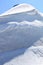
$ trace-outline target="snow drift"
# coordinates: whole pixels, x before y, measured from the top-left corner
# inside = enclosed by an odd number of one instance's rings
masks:
[[[1,15],[0,16],[0,64],[3,65],[3,64],[6,65],[12,65],[10,64],[15,65],[13,64],[18,65],[40,65],[38,64],[43,65],[43,14],[41,13],[36,9],[32,6],[27,4],[21,4],[17,6],[12,8],[6,12]],[[40,59],[41,56],[41,58],[38,62],[37,54]],[[10,57],[9,53],[10,54],[12,55]],[[13,59],[14,57],[14,60],[11,60],[11,59]],[[8,62],[10,59],[11,61],[9,62]],[[16,56],[17,59],[15,59]],[[33,61],[36,60],[36,62]],[[1,60],[2,58],[2,62]],[[41,64],[40,62],[41,60]],[[18,50],[19,49],[21,50]],[[9,59],[8,57],[9,56]],[[9,63],[6,63],[7,62]]]

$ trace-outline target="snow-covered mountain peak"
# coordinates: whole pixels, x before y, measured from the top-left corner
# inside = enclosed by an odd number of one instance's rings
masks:
[[[26,8],[31,9],[35,9],[32,5],[24,3],[22,4],[21,4],[15,7],[22,8]]]
[[[36,10],[35,9],[32,5],[23,3],[23,4],[18,5],[10,9],[1,15],[1,16],[4,15],[8,15],[18,13],[30,11]]]
[[[19,5],[15,5],[9,10],[1,15],[0,16],[0,65],[43,65],[43,14],[38,11],[37,12],[37,8],[36,10],[33,6],[26,4],[21,4]]]

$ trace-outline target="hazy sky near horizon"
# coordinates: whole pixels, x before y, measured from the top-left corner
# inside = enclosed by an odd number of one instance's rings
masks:
[[[43,12],[43,0],[0,0],[0,14],[3,13],[12,7],[13,5],[18,4],[27,3],[32,5],[36,8],[41,12]]]

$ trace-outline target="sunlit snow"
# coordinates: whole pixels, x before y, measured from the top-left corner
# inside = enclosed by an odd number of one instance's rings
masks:
[[[21,4],[12,8],[6,12],[0,15],[0,65],[43,65],[43,14],[41,13],[31,5],[29,4]]]

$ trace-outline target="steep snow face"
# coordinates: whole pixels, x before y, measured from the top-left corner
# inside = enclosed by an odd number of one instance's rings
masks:
[[[12,8],[1,15],[1,16],[6,15],[18,13],[29,11],[34,10],[32,9],[36,9],[32,6],[27,4],[21,4],[17,6]]]
[[[43,16],[32,6],[27,4],[20,4],[20,5],[18,5],[18,6],[14,7],[12,9],[6,12],[9,12],[9,13],[7,13],[6,14],[4,13],[4,15],[3,16],[0,16],[0,52],[8,51],[13,49],[24,48],[26,47],[27,48],[27,47],[31,47],[32,46],[35,45],[35,46],[38,46],[39,45],[39,46],[41,45],[42,46],[43,45]],[[41,42],[40,39],[42,39]],[[15,9],[17,10],[15,11]],[[15,12],[17,12],[15,13]],[[19,11],[19,12],[18,12]],[[40,43],[39,43],[40,42]]]
[[[19,5],[15,7],[14,7],[1,15],[0,16],[0,65],[43,65],[43,15],[32,6],[27,4],[21,4]]]
[[[40,46],[41,45],[42,47],[43,43],[43,24],[42,26],[43,23],[37,22],[38,21],[34,22],[36,21],[31,22],[33,23],[25,21],[23,22],[19,23],[21,22],[17,23],[19,22],[9,22],[5,24],[2,25],[1,23],[0,28],[0,52],[8,51],[14,49],[14,50],[17,49],[21,48],[25,48],[33,46]]]
[[[3,65],[43,65],[43,47],[41,46],[38,47],[37,45],[36,47],[32,47],[27,49],[22,49],[18,50],[19,55],[20,54],[20,50],[23,54],[20,55],[15,58],[15,57],[8,62],[7,62]],[[15,52],[16,54],[17,52],[18,51]],[[22,52],[25,51],[24,53]],[[14,51],[12,52],[14,53]]]
[[[20,22],[25,21],[31,22],[35,20],[43,21],[43,17],[41,13],[36,9],[32,6],[27,4],[21,4],[17,6],[12,8],[6,12],[1,15],[0,16],[0,23],[12,22],[10,21],[14,22],[12,21],[16,22]]]

